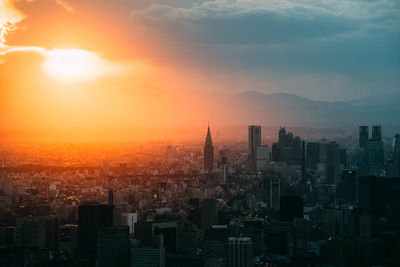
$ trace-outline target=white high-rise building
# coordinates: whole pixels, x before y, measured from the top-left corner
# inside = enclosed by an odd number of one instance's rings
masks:
[[[248,237],[237,238],[235,237],[229,237],[227,245],[228,257],[228,266],[233,267],[248,267],[252,266],[253,250],[253,246],[252,239]]]

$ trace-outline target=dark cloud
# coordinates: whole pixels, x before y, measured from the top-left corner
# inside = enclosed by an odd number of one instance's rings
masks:
[[[195,53],[190,57],[179,58],[175,60],[190,60],[208,67],[207,59],[213,62],[213,71],[234,72],[241,70],[254,78],[254,87],[241,89],[253,89],[263,91],[263,80],[275,85],[267,90],[283,91],[302,95],[313,98],[330,100],[352,98],[359,96],[396,92],[400,91],[400,51],[400,2],[383,0],[375,1],[300,1],[236,0],[230,1],[218,0],[209,1],[187,7],[172,6],[164,3],[154,3],[146,8],[132,11],[131,14],[134,21],[148,27],[149,32],[165,41],[173,39],[180,46],[192,47],[194,51],[206,51],[208,57],[197,58]]]
[[[111,50],[120,58],[133,58],[141,56],[165,67],[179,69],[184,73],[198,73],[206,79],[211,76],[233,91],[255,90],[269,92],[287,92],[318,99],[342,99],[396,92],[400,92],[400,1],[380,0],[375,1],[359,0],[350,1],[344,0],[233,0],[197,1],[185,0],[116,0],[110,1],[88,0],[77,1],[63,0],[65,6],[71,7],[73,11],[60,14],[57,18],[62,18],[52,34],[56,35],[61,27],[72,22],[82,26],[69,31],[70,36],[76,36],[90,50],[91,43],[101,44],[105,54]],[[54,0],[44,0],[31,2],[16,1],[17,5],[27,17],[23,22],[27,25],[27,29],[18,33],[24,36],[33,36],[31,45],[42,45],[50,43],[46,35],[41,42],[38,38],[41,25],[36,23],[54,11],[64,9]],[[103,28],[104,35],[108,32],[118,33],[115,38],[91,34]],[[87,21],[75,22],[78,15]],[[102,22],[100,27],[94,18]]]

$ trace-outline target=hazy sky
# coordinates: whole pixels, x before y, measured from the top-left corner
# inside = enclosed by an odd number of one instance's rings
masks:
[[[61,0],[3,1],[7,2],[21,14],[21,19],[5,38],[8,45],[37,46],[49,48],[75,47],[96,52],[110,60],[121,61],[144,61],[163,69],[167,69],[182,79],[173,84],[177,88],[213,91],[236,92],[254,90],[268,93],[275,92],[285,92],[322,100],[340,100],[372,95],[387,94],[400,92],[400,2],[391,0],[339,1],[285,0],[224,0],[208,1],[172,0],[167,1],[139,0],[134,1],[126,0],[103,1],[99,0]]]
[[[99,134],[99,129],[121,133],[121,129],[159,126],[206,125],[208,120],[234,123],[238,112],[246,117],[245,111],[253,107],[242,107],[243,112],[225,102],[227,92],[233,94],[250,90],[267,93],[290,93],[317,100],[336,101],[385,94],[400,93],[400,2],[393,0],[366,1],[260,0],[219,0],[213,1],[167,0],[0,0],[0,130],[21,132],[30,137],[32,131],[41,136],[55,131],[57,137],[73,134],[80,137],[84,131],[89,139]],[[277,114],[264,114],[268,118]],[[289,108],[287,112],[297,112]]]

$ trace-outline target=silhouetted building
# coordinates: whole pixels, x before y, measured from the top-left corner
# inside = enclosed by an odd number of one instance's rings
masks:
[[[287,133],[285,127],[279,129],[279,139],[278,146],[275,142],[272,147],[273,161],[282,161],[291,164],[301,163],[302,153],[302,148],[301,139],[297,135],[295,138],[291,132]]]
[[[166,266],[169,267],[210,267],[215,266],[213,263],[213,258],[211,255],[181,254],[176,254],[168,253],[167,255]]]
[[[373,126],[372,127],[372,135],[371,140],[374,141],[382,141],[382,135],[381,126],[377,125]]]
[[[261,171],[266,169],[266,165],[269,159],[269,150],[268,146],[258,146],[256,149],[256,171]]]
[[[280,184],[280,177],[267,176],[264,178],[265,186],[265,197],[264,199],[266,203],[269,208],[279,208],[280,195],[281,191]]]
[[[386,163],[386,175],[389,177],[400,177],[400,159],[396,159],[398,160],[391,160],[387,162]]]
[[[369,127],[367,126],[360,126],[359,129],[359,147],[365,148],[366,146],[366,144],[369,139]]]
[[[258,255],[260,252],[261,254],[264,249],[264,220],[260,218],[247,218],[244,222],[244,236],[251,238],[253,245],[253,250],[254,254]]]
[[[229,230],[227,225],[215,225],[210,228],[205,230],[204,233],[204,238],[203,245],[204,252],[208,254],[213,255],[218,258],[225,258],[226,256],[226,243],[228,239],[229,235],[234,234]]]
[[[303,202],[301,197],[297,196],[281,196],[280,199],[279,215],[279,219],[282,221],[288,221],[293,222],[294,218],[303,218]]]
[[[337,184],[339,183],[340,175],[340,170],[339,166],[340,162],[340,146],[335,142],[331,142],[327,144],[327,158],[326,162],[327,172],[327,183],[332,184]]]
[[[343,199],[346,203],[353,203],[356,201],[357,191],[358,190],[357,185],[357,172],[355,171],[343,171],[341,177],[341,181],[337,188],[337,193],[339,198]]]
[[[201,205],[201,227],[204,229],[210,228],[213,225],[217,224],[218,220],[218,212],[217,208],[216,201],[215,199],[204,199]]]
[[[272,161],[278,162],[281,161],[281,147],[279,143],[274,143],[272,146]]]
[[[112,205],[110,206],[114,205],[114,193],[112,189],[109,189],[108,194],[108,205]]]
[[[256,159],[256,148],[261,145],[261,126],[258,126],[252,125],[248,127],[248,136],[249,152],[250,158],[253,163],[255,163]]]
[[[361,158],[361,165],[364,165],[365,169],[368,165],[371,170],[368,172],[371,173],[375,167],[379,168],[383,166],[384,162],[384,149],[382,139],[382,131],[381,126],[377,125],[378,126],[372,126],[372,137],[368,141],[368,126],[360,126],[360,137],[359,142],[361,147],[365,149]]]
[[[206,137],[204,149],[204,169],[210,172],[213,170],[214,166],[214,150],[211,135],[210,131],[210,127],[208,126],[207,136]]]
[[[118,215],[114,207],[110,205],[83,205],[79,207],[79,215],[78,219],[79,225],[79,249],[95,249],[97,246],[97,229],[100,227],[110,227],[118,224]]]
[[[367,142],[365,150],[366,154],[366,164],[373,165],[377,165],[382,166],[384,163],[384,151],[383,142],[381,141],[375,140],[371,140]]]
[[[322,230],[323,238],[327,240],[327,239],[331,239],[336,237],[337,236],[341,236],[343,233],[343,216],[342,211],[341,209],[331,208],[326,208],[323,210],[322,219]]]
[[[99,227],[97,230],[97,267],[129,267],[129,253],[128,240],[129,230],[127,226],[113,226],[109,227]]]
[[[168,253],[176,252],[177,248],[177,221],[151,221],[149,222],[139,222],[135,224],[135,228],[134,235],[135,239],[141,240],[143,242],[148,243],[153,242],[156,236],[163,236],[163,243]]]
[[[78,225],[64,225],[60,227],[60,233],[59,246],[60,250],[62,250],[72,254],[73,255],[75,251],[78,247]]]
[[[400,134],[396,134],[393,138],[392,147],[392,158],[395,160],[400,160]]]
[[[163,236],[161,235],[154,239],[152,243],[147,243],[143,244],[141,243],[131,246],[131,267],[165,267],[166,261],[166,250],[163,244]]]
[[[316,170],[318,166],[319,160],[320,154],[319,156],[320,147],[320,143],[312,142],[308,142],[306,148],[307,146],[306,151],[307,149],[306,156],[307,166],[312,169]]]
[[[15,244],[14,238],[15,232],[15,228],[14,226],[10,226],[8,227],[0,227],[0,247],[14,246]]]
[[[33,247],[55,250],[58,248],[58,223],[56,218],[51,216],[39,217],[28,216],[17,220],[16,230],[15,235],[16,245],[22,247],[26,248]]]

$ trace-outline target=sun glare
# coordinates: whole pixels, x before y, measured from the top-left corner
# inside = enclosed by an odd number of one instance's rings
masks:
[[[45,73],[57,79],[67,82],[74,82],[92,80],[101,74],[102,70],[102,61],[95,53],[87,51],[75,49],[57,49],[55,50],[49,51],[43,64],[43,68]]]

